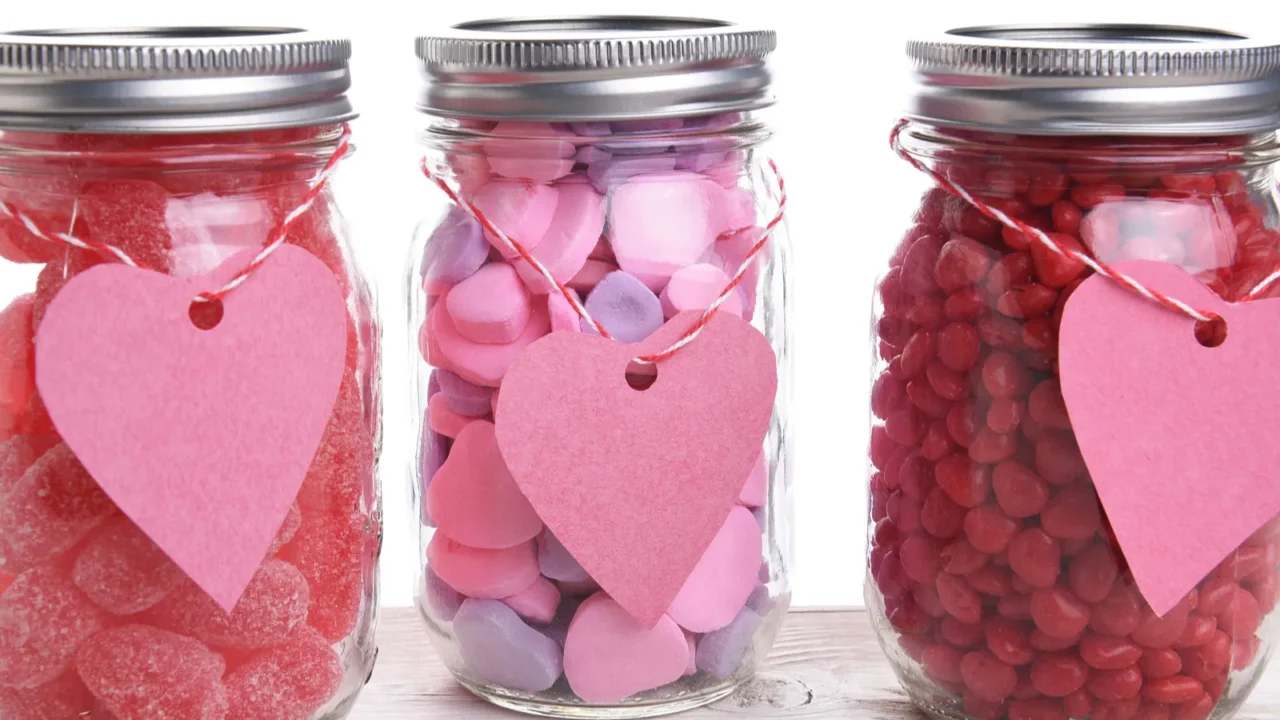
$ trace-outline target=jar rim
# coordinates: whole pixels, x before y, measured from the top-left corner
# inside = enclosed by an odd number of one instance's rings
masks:
[[[769,57],[776,48],[776,32],[710,19],[648,15],[601,15],[477,20],[456,25],[443,32],[417,38],[416,52],[423,80],[417,108],[424,113],[447,117],[557,121],[597,121],[671,118],[760,109],[774,103]]]
[[[123,134],[158,134],[223,132],[290,128],[346,122],[356,117],[349,99],[351,42],[294,28],[220,26],[159,27],[19,30],[0,35],[0,129]]]
[[[1138,24],[1048,24],[1044,25],[997,25],[964,27],[910,41],[905,49],[913,67],[913,86],[907,114],[911,119],[969,129],[1043,135],[1127,135],[1210,136],[1244,134],[1280,128],[1280,39],[1202,27]]]

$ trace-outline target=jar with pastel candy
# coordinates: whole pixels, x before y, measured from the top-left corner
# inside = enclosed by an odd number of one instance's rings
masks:
[[[1280,536],[1270,444],[1249,437],[1275,428],[1252,408],[1273,404],[1265,384],[1266,337],[1250,329],[1280,294],[1273,274],[1280,262],[1276,176],[1280,97],[1279,48],[1233,34],[1200,29],[1132,26],[970,28],[909,44],[915,75],[910,111],[892,132],[905,177],[917,177],[923,190],[875,293],[875,380],[871,398],[869,571],[865,597],[881,644],[908,695],[932,717],[971,720],[1201,720],[1234,716],[1259,678],[1276,642]]]
[[[707,20],[601,18],[471,22],[417,41],[425,81],[418,107],[427,115],[424,193],[432,210],[417,232],[408,289],[421,443],[411,475],[420,520],[421,558],[418,605],[436,649],[463,687],[500,706],[546,716],[626,718],[662,715],[714,702],[751,677],[772,644],[789,604],[788,307],[783,185],[764,148],[771,131],[758,112],[772,102],[767,59],[775,34]]]
[[[350,148],[349,43],[293,30],[195,28],[114,33],[51,31],[0,35],[0,665],[0,718],[195,719],[334,718],[345,717],[373,667],[380,509],[374,474],[379,444],[377,329],[368,285],[353,263],[349,239],[328,180]]]

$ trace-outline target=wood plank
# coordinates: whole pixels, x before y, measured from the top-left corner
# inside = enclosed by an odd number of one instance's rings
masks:
[[[921,720],[926,716],[913,709],[876,644],[865,610],[800,610],[790,614],[766,665],[757,676],[732,695],[708,707],[676,716],[687,720],[798,718],[813,720]],[[414,610],[398,607],[384,612],[379,632],[381,647],[377,668],[351,716],[352,720],[421,720],[425,718],[447,718],[451,720],[502,720],[518,716],[485,703],[459,687],[440,663]],[[1271,666],[1236,720],[1273,720],[1280,716],[1280,671]]]

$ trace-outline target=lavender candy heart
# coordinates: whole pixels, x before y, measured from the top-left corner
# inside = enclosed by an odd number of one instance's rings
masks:
[[[762,624],[764,618],[749,608],[744,608],[728,626],[702,636],[697,647],[696,661],[698,669],[717,679],[723,680],[728,678],[736,672],[753,646],[755,634]]]
[[[541,574],[550,579],[565,582],[576,583],[585,581],[589,579],[589,575],[550,530],[546,529],[538,539],[538,557]]]
[[[425,281],[428,290],[441,290],[452,286],[470,277],[485,263],[489,255],[490,246],[478,221],[456,206],[451,208],[445,218],[435,229],[427,242],[424,265]]]
[[[634,276],[623,271],[617,271],[607,274],[593,289],[586,300],[585,307],[589,314],[618,342],[631,343],[642,341],[663,325],[664,317],[661,301],[646,285]],[[583,332],[595,334],[595,330],[584,320],[582,324]]]
[[[601,148],[591,145],[585,145],[578,149],[574,159],[576,163],[589,165],[600,162],[608,161],[612,156],[612,154]]]
[[[440,620],[444,622],[452,622],[455,618],[462,605],[468,599],[459,593],[442,580],[429,566],[425,573],[424,580],[423,595],[431,612]]]
[[[419,466],[421,510],[421,519],[424,526],[429,527],[436,527],[429,514],[425,500],[428,489],[435,474],[443,464],[448,455],[449,447],[449,439],[431,429],[429,423],[424,420],[422,438],[419,450]]]
[[[614,158],[594,163],[587,169],[587,174],[593,184],[599,192],[604,193],[636,176],[650,174],[670,172],[675,168],[677,158],[669,157],[644,157]]]
[[[500,601],[471,598],[465,601],[453,619],[453,628],[465,666],[476,679],[527,692],[542,692],[553,686],[563,672],[563,655],[561,647],[553,640],[527,625],[513,610]]]
[[[448,370],[436,370],[432,375],[439,383],[441,394],[451,408],[458,414],[469,417],[484,417],[492,412],[491,400],[495,388],[477,386]]]
[[[441,391],[441,385],[438,376],[439,370],[434,370],[429,377],[427,391],[428,400]]]
[[[768,615],[773,610],[775,603],[771,596],[767,584],[762,583],[756,586],[756,587],[746,601],[746,607],[754,611],[759,615],[763,617]]]

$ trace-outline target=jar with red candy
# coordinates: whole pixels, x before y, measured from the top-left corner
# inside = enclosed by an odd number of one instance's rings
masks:
[[[1146,354],[1135,367],[1125,335],[1147,337],[1155,323],[1182,323],[1180,343],[1211,359],[1232,326],[1204,306],[1245,314],[1248,303],[1280,295],[1270,276],[1280,263],[1276,174],[1280,120],[1280,48],[1214,30],[1142,26],[1010,27],[967,28],[908,44],[914,76],[910,108],[891,136],[906,178],[915,176],[923,190],[875,293],[867,604],[883,649],[910,698],[932,717],[956,720],[1200,720],[1232,717],[1257,681],[1276,639],[1273,617],[1280,595],[1280,522],[1254,521],[1193,504],[1175,509],[1183,523],[1173,537],[1158,512],[1133,513],[1196,486],[1225,494],[1234,474],[1225,466],[1144,486],[1147,464],[1196,455],[1207,434],[1232,458],[1259,451],[1193,412],[1189,451],[1170,435],[1156,445],[1139,445],[1169,418],[1110,424],[1087,404],[1082,387],[1096,379],[1128,417],[1146,383],[1141,375],[1170,372]],[[1187,547],[1211,542],[1223,530],[1234,539],[1163,604],[1156,601]],[[1232,379],[1201,377],[1182,387],[1161,386],[1176,415],[1180,402],[1227,391]],[[1183,276],[1174,292],[1157,278]],[[1106,384],[1121,372],[1133,387]],[[1116,342],[1087,342],[1104,334]]]
[[[349,149],[349,42],[286,29],[193,28],[120,31],[40,31],[0,35],[0,660],[0,718],[145,718],[338,718],[346,715],[373,667],[380,510],[374,474],[379,443],[377,327],[369,287],[353,263],[348,235],[327,180]]]
[[[775,34],[718,22],[650,16],[470,22],[417,41],[425,82],[418,108],[427,114],[424,195],[434,201],[415,239],[408,287],[420,449],[410,473],[421,524],[418,606],[442,660],[467,690],[503,707],[546,716],[620,718],[664,715],[713,702],[750,677],[767,652],[789,604],[788,353],[785,196],[777,169],[763,152],[771,131],[757,112],[772,102],[768,62]]]

